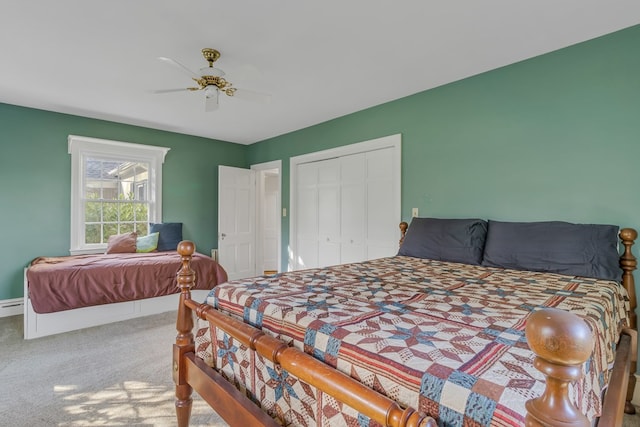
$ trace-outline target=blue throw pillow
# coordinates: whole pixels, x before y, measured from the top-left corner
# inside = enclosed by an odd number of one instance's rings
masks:
[[[149,234],[157,232],[159,233],[157,251],[175,251],[180,241],[182,241],[182,223],[151,223]]]

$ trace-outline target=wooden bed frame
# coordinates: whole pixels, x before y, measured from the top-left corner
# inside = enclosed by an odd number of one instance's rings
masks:
[[[436,421],[410,408],[402,409],[397,403],[310,356],[272,337],[249,325],[225,315],[207,304],[200,304],[192,299],[190,290],[194,284],[195,277],[190,268],[191,255],[195,252],[195,245],[189,241],[182,241],[177,248],[183,265],[177,276],[177,284],[181,291],[176,326],[178,332],[173,349],[173,379],[176,385],[176,409],[178,425],[184,427],[189,425],[192,403],[191,395],[194,389],[230,426],[278,426],[279,424],[217,372],[196,356],[193,332],[194,323],[193,314],[226,332],[245,345],[300,379],[330,395],[382,425],[391,427],[436,426]],[[544,309],[532,314],[527,321],[526,338],[536,357],[533,365],[546,376],[546,388],[541,396],[526,402],[526,426],[590,426],[588,419],[570,402],[567,385],[582,376],[582,365],[590,356],[593,346],[592,334],[585,322],[576,315],[558,309]],[[602,414],[598,422],[599,427],[622,426],[623,413],[636,413],[631,401],[634,392],[637,355],[636,295],[633,273],[637,266],[637,261],[630,250],[638,234],[634,229],[626,228],[618,233],[625,249],[619,261],[623,272],[622,283],[630,297],[630,327],[623,330],[618,343],[612,375],[604,398]],[[403,237],[407,227],[405,222],[401,227]]]

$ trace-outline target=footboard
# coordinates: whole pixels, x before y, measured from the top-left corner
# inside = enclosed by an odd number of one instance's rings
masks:
[[[189,266],[189,259],[195,248],[192,242],[181,242],[178,249],[184,265],[178,275],[178,285],[181,289],[181,304],[179,308],[177,327],[178,335],[174,349],[174,380],[176,384],[176,404],[179,426],[187,426],[190,414],[192,386],[230,425],[279,425],[261,411],[243,394],[239,392],[220,375],[193,356],[194,349],[192,312],[198,317],[223,330],[235,339],[271,362],[280,369],[331,396],[383,426],[396,427],[437,427],[436,421],[410,408],[402,409],[396,402],[380,394],[301,351],[291,347],[253,327],[219,312],[209,305],[198,303],[190,299],[190,291],[194,278]],[[193,372],[197,369],[208,372],[206,381]]]
[[[173,378],[176,385],[176,409],[179,427],[189,425],[192,402],[191,396],[193,389],[224,419],[231,425],[258,425],[273,426],[280,425],[222,375],[195,356],[195,346],[193,333],[194,315],[209,322],[212,328],[219,328],[235,340],[271,363],[277,371],[284,372],[317,389],[383,426],[437,426],[435,420],[412,408],[401,408],[396,402],[303,352],[286,344],[243,322],[220,312],[210,305],[198,303],[192,300],[190,291],[194,284],[195,276],[190,267],[190,259],[196,248],[192,242],[184,241],[177,247],[183,264],[176,278],[181,291],[176,328],[178,332],[173,350]],[[590,422],[570,402],[568,385],[582,375],[582,366],[591,353],[593,342],[589,328],[578,316],[559,310],[545,309],[533,314],[527,325],[527,341],[537,357],[535,365],[547,378],[545,391],[541,396],[527,403],[527,426],[565,425],[588,426]],[[614,369],[599,425],[603,427],[620,425],[634,350],[637,346],[635,330],[627,330],[620,340]]]

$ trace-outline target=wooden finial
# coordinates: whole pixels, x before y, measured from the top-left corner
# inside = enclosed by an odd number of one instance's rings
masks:
[[[620,259],[620,267],[622,268],[623,272],[622,282],[629,296],[630,308],[630,327],[634,329],[637,327],[637,321],[635,311],[637,304],[633,272],[637,267],[637,259],[632,253],[631,248],[638,236],[637,230],[630,228],[625,228],[620,231],[619,236],[624,246],[624,252]]]
[[[400,247],[403,243],[408,227],[408,223],[404,221],[402,221],[399,225],[399,227],[401,231],[401,237],[399,241],[399,245]]]
[[[182,267],[177,274],[177,285],[182,291],[189,290],[193,288],[195,281],[195,274],[191,268],[191,264],[192,256],[195,251],[195,244],[190,241],[182,241],[178,244],[177,251],[181,258]]]
[[[526,420],[526,426],[547,426],[554,425],[587,427],[591,425],[589,421],[573,404],[569,399],[568,388],[570,383],[583,377],[582,366],[592,353],[594,342],[592,332],[586,323],[579,317],[566,311],[550,308],[546,308],[535,312],[527,319],[526,334],[527,341],[531,349],[535,354],[534,366],[546,376],[546,388],[541,396],[526,402],[527,415]]]
[[[195,251],[195,245],[192,241],[184,240],[178,243],[177,252],[182,256],[192,256]]]

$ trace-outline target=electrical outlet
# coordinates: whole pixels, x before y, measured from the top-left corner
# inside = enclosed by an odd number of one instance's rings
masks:
[[[412,208],[412,217],[418,217],[419,213],[419,212],[418,208]]]

